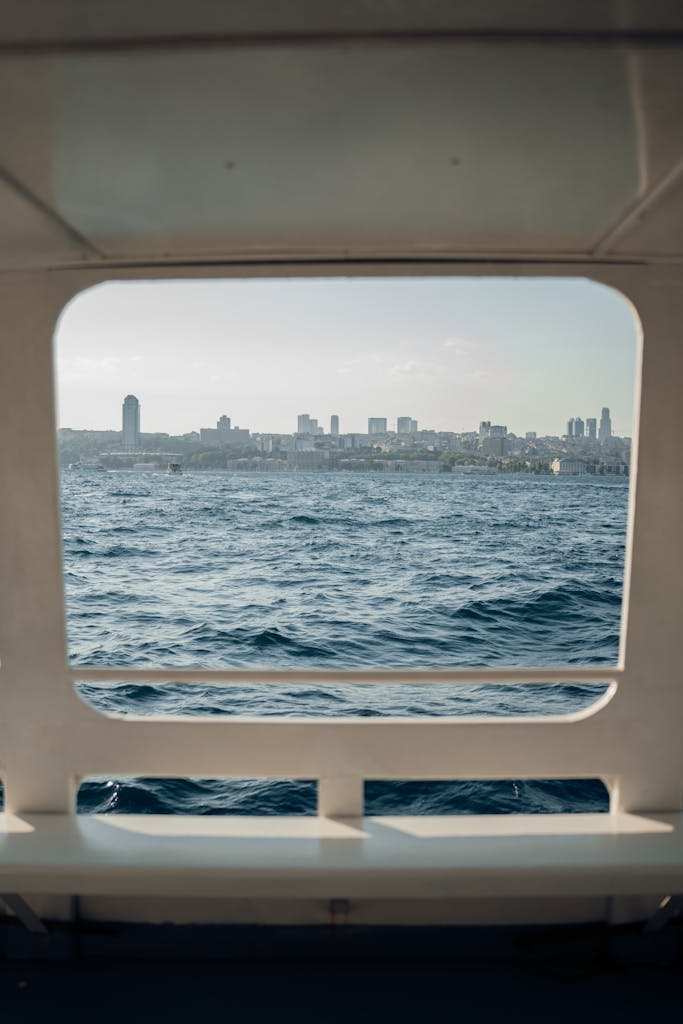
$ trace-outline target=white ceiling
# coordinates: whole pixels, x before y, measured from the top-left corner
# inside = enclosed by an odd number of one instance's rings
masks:
[[[45,9],[63,13],[62,22],[49,17],[31,34],[21,13],[30,3],[0,8],[0,192],[0,268],[71,265],[80,263],[192,261],[252,258],[510,256],[548,258],[679,258],[683,253],[683,65],[678,36],[624,40],[495,36],[475,39],[431,32],[429,39],[407,35],[367,39],[269,39],[268,44],[186,39],[161,46],[143,35],[155,27],[144,18],[137,24],[139,45],[120,44],[124,28],[130,43],[136,23],[128,3],[117,5],[126,19],[105,33],[100,23],[77,16],[83,5],[56,1]],[[422,12],[424,24],[453,5],[385,4],[384,12]],[[215,4],[199,3],[194,35],[219,30]],[[680,5],[629,5],[632,25],[643,27],[633,15],[649,10],[654,20],[668,6],[683,17]],[[595,3],[588,27],[608,24],[599,14],[625,7]],[[369,4],[340,5],[357,29]],[[525,29],[548,25],[528,20],[535,5],[511,5],[508,12],[527,10]],[[501,4],[478,5],[493,19]],[[99,42],[74,49],[70,43],[87,38]],[[291,9],[300,16],[309,8],[302,2]],[[89,3],[90,12],[112,6]]]

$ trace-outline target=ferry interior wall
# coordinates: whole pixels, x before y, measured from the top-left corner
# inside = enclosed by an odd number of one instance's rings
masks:
[[[233,966],[236,998],[248,982],[252,1004],[277,1010],[276,990],[294,996],[297,979],[321,999],[344,980],[342,960],[376,961],[348,976],[374,993],[367,1007],[402,1010],[382,959],[406,960],[406,1006],[420,1008],[419,991],[447,1000],[448,979],[458,979],[471,1006],[517,992],[516,1012],[529,1011],[532,993],[557,993],[548,976],[517,990],[510,965],[572,965],[576,998],[594,992],[582,967],[629,966],[629,972],[600,974],[613,1009],[641,1007],[629,977],[669,992],[680,975],[683,878],[683,709],[680,632],[683,621],[683,343],[683,6],[663,0],[561,4],[300,0],[261,3],[7,0],[0,7],[0,558],[0,958],[0,980],[11,1020],[49,1009],[78,963],[94,964],[87,991],[111,1000],[101,1013],[125,1012],[126,983],[160,987],[155,967],[116,986],[109,971],[118,958],[199,958],[174,1008],[187,1010],[193,985],[204,984],[206,1006],[221,1006],[219,982],[208,961],[265,956],[319,961],[320,974],[274,972],[270,988]],[[65,596],[77,586],[61,541],[68,506],[84,515],[87,489],[115,485],[59,470],[53,338],[71,302],[106,283],[336,279],[481,279],[586,279],[619,293],[632,310],[639,345],[630,475],[616,486],[626,536],[613,607],[614,653],[607,662],[572,656],[486,666],[486,659],[429,663],[415,647],[401,666],[371,655],[345,668],[337,656],[306,662],[144,658],[137,626],[122,640],[130,656],[69,659]],[[501,786],[597,785],[602,803],[558,813],[405,813],[369,799],[378,786]],[[158,813],[154,805],[80,814],[77,806],[113,779],[130,795],[143,779],[148,793],[245,780],[264,787],[286,780],[312,801],[307,813]],[[485,688],[508,697],[539,685],[550,693],[599,686],[601,695],[573,712],[537,715],[416,713],[418,696]],[[379,694],[388,686],[410,697],[411,712],[360,715],[270,714],[268,700],[288,689]],[[236,700],[246,687],[263,713],[202,713],[200,708]],[[150,709],[113,706],[124,692],[163,695]],[[179,496],[198,486],[188,471],[162,479]],[[303,474],[291,508],[320,484]],[[503,972],[496,994],[486,971],[496,963]],[[120,524],[121,505],[110,504],[107,529]],[[192,712],[171,715],[167,709],[187,697]],[[90,598],[88,629],[97,631],[98,606]],[[342,997],[327,1018],[351,1011]],[[238,576],[230,600],[245,603]],[[577,1006],[568,995],[556,1019]],[[77,569],[89,587],[87,557]]]

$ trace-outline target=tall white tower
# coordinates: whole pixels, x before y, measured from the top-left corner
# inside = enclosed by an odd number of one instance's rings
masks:
[[[122,408],[122,435],[123,449],[126,451],[137,451],[140,447],[140,406],[137,397],[133,395],[129,395],[125,397]]]

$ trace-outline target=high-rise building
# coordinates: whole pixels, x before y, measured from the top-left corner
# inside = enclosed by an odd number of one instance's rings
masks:
[[[137,397],[133,395],[127,395],[124,399],[122,409],[122,443],[124,451],[135,451],[140,449],[140,406]]]
[[[480,442],[490,435],[491,421],[481,421],[479,427],[479,438]]]
[[[414,419],[411,419],[410,424],[410,433],[413,434],[417,433],[418,429],[418,421]]]
[[[335,437],[339,436],[339,415],[331,415],[330,422],[330,435]]]
[[[506,438],[501,435],[491,435],[482,440],[482,450],[487,454],[491,456],[496,456],[500,457],[506,455]]]
[[[575,419],[572,417],[567,423],[566,436],[570,437],[574,437],[574,431]]]
[[[586,433],[589,440],[595,440],[597,435],[597,423],[596,418],[586,418]]]
[[[311,433],[311,422],[309,414],[299,414],[297,418],[297,433],[303,434],[307,434]]]
[[[612,435],[610,414],[609,413],[609,408],[603,407],[601,412],[601,416],[598,434],[599,441],[603,443],[610,439]]]
[[[382,418],[378,417],[368,418],[368,435],[375,435],[386,434],[387,430],[387,421],[386,417]]]
[[[397,434],[407,434],[411,433],[411,425],[412,421],[411,417],[402,417],[397,417]]]
[[[228,434],[231,430],[231,418],[226,416],[227,415],[222,415],[217,422],[217,426],[216,429],[221,433]]]
[[[584,438],[584,420],[577,416],[574,420],[574,437],[577,438],[579,437]]]

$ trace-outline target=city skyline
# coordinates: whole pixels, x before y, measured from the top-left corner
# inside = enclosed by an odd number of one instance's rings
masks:
[[[206,435],[213,435],[211,439],[227,444],[238,444],[247,440],[250,436],[294,436],[299,435],[337,437],[348,435],[383,436],[388,434],[403,437],[425,433],[478,434],[479,438],[513,436],[514,432],[508,430],[507,425],[493,424],[491,420],[480,420],[478,428],[459,432],[453,431],[436,431],[428,425],[420,426],[416,420],[409,416],[395,416],[395,428],[389,425],[391,421],[388,417],[367,417],[367,431],[344,431],[338,414],[331,414],[329,431],[325,430],[318,420],[307,413],[296,414],[296,428],[283,432],[268,432],[254,428],[233,426],[231,418],[224,413],[219,416],[215,427],[200,426],[184,435],[196,434],[200,440]],[[609,407],[602,406],[598,430],[596,417],[588,417],[585,421],[579,417],[571,417],[567,422],[565,431],[544,435],[535,430],[525,432],[525,437],[564,437],[604,442],[613,436],[612,425]],[[141,433],[156,433],[175,436],[168,431],[141,431],[141,405],[136,395],[129,394],[123,399],[121,429],[123,448],[133,451],[139,447]]]
[[[301,408],[327,428],[331,414],[340,416],[339,432],[365,433],[368,418],[411,417],[430,429],[457,432],[475,429],[483,414],[507,423],[514,434],[533,430],[554,437],[564,430],[559,408],[595,417],[608,398],[615,434],[631,435],[638,327],[625,300],[611,290],[584,280],[436,278],[107,284],[85,292],[66,307],[55,334],[60,426],[78,429],[117,429],[121,395],[131,392],[142,399],[146,432],[188,433],[228,412],[234,422],[263,433],[290,433]]]

